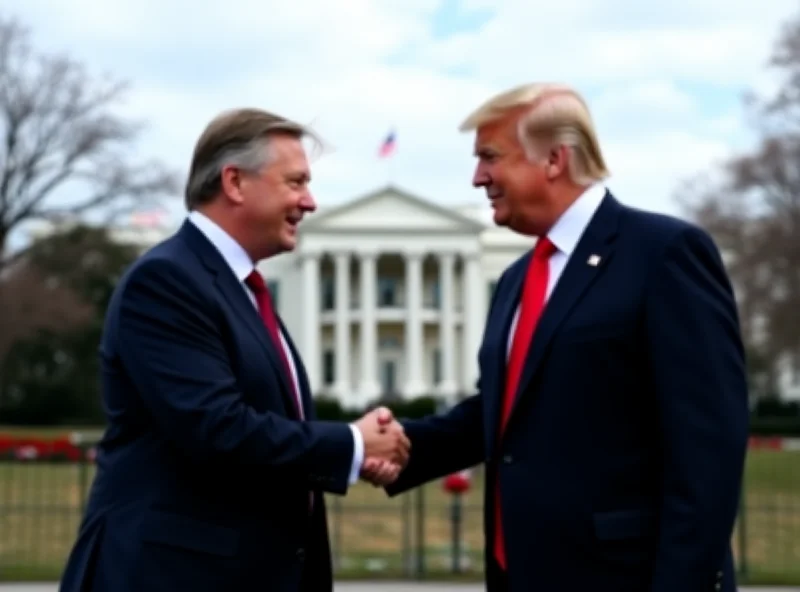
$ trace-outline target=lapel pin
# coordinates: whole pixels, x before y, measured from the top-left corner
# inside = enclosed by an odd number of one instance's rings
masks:
[[[591,254],[587,261],[588,265],[595,267],[597,267],[601,260],[600,256],[595,254]]]

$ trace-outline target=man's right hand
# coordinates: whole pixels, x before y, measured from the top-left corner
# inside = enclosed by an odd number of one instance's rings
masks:
[[[384,407],[379,407],[365,415],[353,424],[361,432],[364,442],[364,458],[387,461],[405,468],[408,461],[411,445],[409,440],[405,434],[403,427],[393,418],[390,410]]]

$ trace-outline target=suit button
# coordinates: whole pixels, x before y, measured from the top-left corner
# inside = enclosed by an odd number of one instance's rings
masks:
[[[721,590],[722,584],[719,582],[717,582],[714,587],[715,587],[715,590]]]
[[[502,460],[504,464],[512,464],[513,460],[513,459],[512,455],[504,455]]]
[[[300,561],[304,561],[305,557],[305,551],[303,548],[299,548],[296,552],[296,556],[299,562]]]

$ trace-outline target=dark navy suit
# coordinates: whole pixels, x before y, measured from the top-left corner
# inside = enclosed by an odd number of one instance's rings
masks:
[[[200,592],[329,591],[333,588],[323,492],[344,493],[350,480],[355,442],[348,424],[315,421],[307,379],[294,346],[288,341],[297,366],[307,421],[296,421],[289,380],[255,306],[219,252],[194,225],[188,221],[177,234],[142,256],[123,277],[110,304],[101,348],[103,397],[109,425],[99,449],[96,474],[81,530],[62,579],[61,592]]]
[[[503,273],[491,302],[479,356],[479,392],[442,415],[404,424],[412,443],[411,462],[388,492],[393,495],[433,479],[483,462],[486,466],[485,509],[487,580],[489,590],[501,590],[492,555],[495,479],[500,478],[508,568],[505,586],[515,592],[730,592],[736,588],[730,541],[737,509],[748,431],[748,408],[745,363],[734,296],[717,250],[706,232],[674,218],[624,207],[608,192],[586,228],[554,289],[534,335],[509,423],[499,444],[497,432],[509,332],[531,253],[526,254]]]

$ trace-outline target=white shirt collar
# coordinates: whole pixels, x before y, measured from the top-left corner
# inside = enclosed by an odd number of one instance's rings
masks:
[[[243,282],[256,267],[243,248],[231,236],[212,220],[198,211],[191,211],[188,218],[206,237],[216,248],[229,266],[238,280]]]
[[[547,236],[560,252],[570,256],[605,196],[606,188],[601,184],[595,184],[587,189],[584,193],[580,195],[562,215],[551,229]]]

